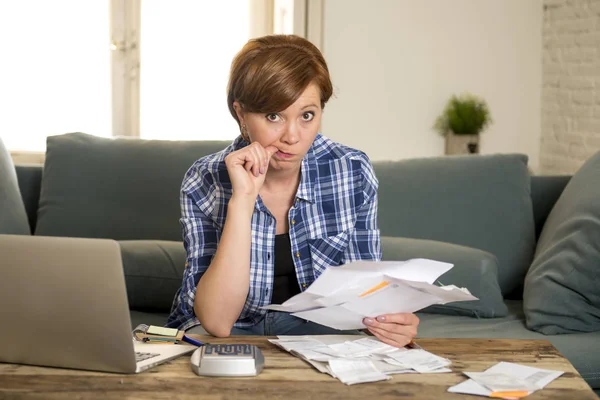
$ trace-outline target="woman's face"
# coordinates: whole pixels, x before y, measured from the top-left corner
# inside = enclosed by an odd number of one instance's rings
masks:
[[[310,84],[296,101],[286,109],[280,112],[266,114],[245,112],[241,111],[238,102],[233,103],[241,123],[246,125],[251,142],[258,142],[264,147],[271,145],[277,148],[278,152],[272,156],[269,168],[282,170],[298,168],[313,142],[320,128],[322,113],[319,87],[315,84]]]

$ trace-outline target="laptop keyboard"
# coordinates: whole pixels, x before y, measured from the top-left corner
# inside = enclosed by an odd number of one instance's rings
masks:
[[[158,353],[154,353],[140,352],[136,352],[136,362],[140,362],[145,360],[161,355]]]

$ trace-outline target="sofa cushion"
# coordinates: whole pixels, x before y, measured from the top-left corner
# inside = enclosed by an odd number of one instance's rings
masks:
[[[454,267],[439,277],[438,281],[444,285],[454,284],[459,287],[465,287],[480,300],[474,301],[454,302],[443,305],[435,305],[425,308],[421,312],[437,313],[453,315],[462,315],[479,318],[503,317],[507,315],[507,308],[504,302],[497,279],[497,260],[495,256],[484,251],[463,246],[434,241],[417,239],[386,237],[381,237],[383,260],[396,261],[402,261],[414,258],[424,258],[452,263]]]
[[[37,221],[37,215],[43,170],[43,165],[39,164],[23,164],[14,166],[17,174],[19,188],[21,193],[21,197],[23,201],[28,219],[31,232],[34,232]]]
[[[121,240],[155,239],[181,241],[179,194],[184,174],[194,161],[201,157],[224,149],[230,142],[192,141],[171,141],[115,138],[102,138],[80,133],[74,133],[48,137],[36,231],[37,235],[106,238]]]
[[[507,300],[506,303],[509,311],[507,316],[503,318],[485,319],[475,319],[462,316],[453,316],[434,314],[417,313],[420,319],[417,338],[493,338],[549,340],[560,353],[571,362],[581,375],[592,388],[600,389],[600,347],[596,344],[600,342],[600,332],[547,336],[540,333],[527,329],[521,301],[515,301]],[[495,360],[489,360],[490,364],[495,363]]]
[[[139,325],[143,324],[147,325],[164,326],[167,324],[169,313],[153,313],[143,312],[132,310],[130,313],[130,318],[132,329],[136,328]]]
[[[169,312],[176,292],[181,285],[185,266],[186,254],[182,242],[166,241],[119,241],[122,258],[129,305],[130,310],[154,312]]]
[[[545,223],[539,239],[534,260],[525,280],[524,307],[528,328],[547,334],[600,331],[600,240],[600,152],[588,160],[571,179],[553,208]]]
[[[498,276],[503,296],[515,289],[523,280],[532,259],[535,244],[533,212],[530,194],[530,179],[527,167],[527,156],[515,154],[493,155],[475,155],[438,157],[390,162],[374,162],[374,168],[379,181],[379,224],[382,235],[433,240],[452,243],[479,249],[492,253],[497,257],[499,263]]]
[[[0,234],[15,234],[30,235],[30,230],[28,220],[24,204],[19,189],[15,168],[10,154],[0,138]]]

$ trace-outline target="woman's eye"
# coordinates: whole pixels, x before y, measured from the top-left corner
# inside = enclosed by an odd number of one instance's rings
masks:
[[[302,116],[303,121],[311,121],[314,117],[314,112],[304,112]]]
[[[267,120],[269,120],[271,122],[277,122],[279,119],[279,115],[277,114],[271,113],[266,115]]]

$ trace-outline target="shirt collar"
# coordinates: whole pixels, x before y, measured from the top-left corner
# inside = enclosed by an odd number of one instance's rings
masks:
[[[316,158],[314,146],[316,145],[314,141],[303,159],[301,165],[301,177],[296,197],[314,204],[315,201],[315,195],[314,191],[317,175]]]

